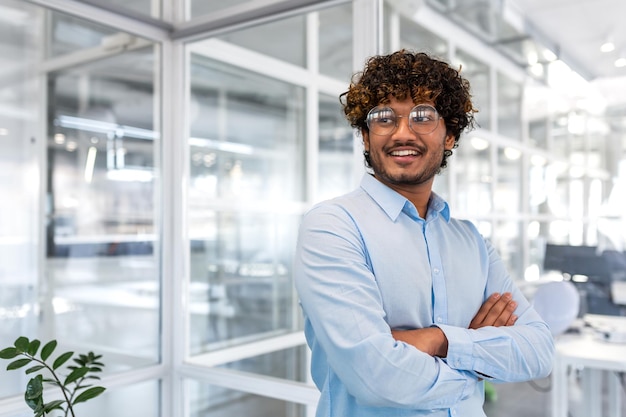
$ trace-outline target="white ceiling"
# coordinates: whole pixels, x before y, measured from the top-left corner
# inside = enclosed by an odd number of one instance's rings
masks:
[[[626,67],[617,68],[614,63],[620,56],[626,58],[626,0],[508,0],[531,24],[537,31],[551,41],[558,48],[556,52],[574,69],[592,83],[607,100],[608,104],[626,103]],[[610,36],[615,44],[615,51],[605,53],[600,51],[600,45]]]

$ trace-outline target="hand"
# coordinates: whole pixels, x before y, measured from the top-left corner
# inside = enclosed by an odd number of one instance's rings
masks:
[[[442,330],[437,327],[427,327],[427,328],[408,330],[392,330],[392,335],[395,340],[402,341],[418,349],[419,350],[432,356],[447,357],[448,342],[447,338]]]
[[[517,319],[517,316],[513,314],[518,304],[513,300],[511,293],[508,292],[503,294],[495,293],[490,296],[483,304],[472,320],[469,326],[470,329],[476,329],[487,326],[493,326],[497,327],[504,326],[510,326],[514,324]]]

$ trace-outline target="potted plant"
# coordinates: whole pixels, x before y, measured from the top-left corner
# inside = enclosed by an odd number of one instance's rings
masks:
[[[36,339],[30,340],[23,336],[16,339],[15,344],[0,351],[0,359],[14,360],[8,364],[7,370],[14,370],[29,366],[25,371],[27,375],[34,374],[27,384],[24,396],[26,404],[33,410],[35,417],[45,416],[58,409],[64,417],[75,417],[74,406],[79,403],[87,401],[100,395],[105,391],[104,387],[91,385],[91,381],[101,379],[96,375],[101,372],[104,365],[100,360],[101,355],[96,355],[92,352],[74,357],[74,352],[66,352],[59,355],[50,364],[49,360],[57,346],[57,340],[52,340],[41,347],[41,342]],[[56,386],[61,390],[63,399],[50,401],[46,403],[43,398],[44,384]],[[43,375],[49,373],[49,378]],[[69,359],[74,360],[68,364]]]

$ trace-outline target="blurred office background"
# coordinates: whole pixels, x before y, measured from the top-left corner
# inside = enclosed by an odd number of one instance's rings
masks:
[[[575,279],[588,311],[621,316],[623,307],[612,302],[609,283],[622,278],[624,268],[603,265],[599,274],[562,268],[563,255],[584,247],[595,261],[607,251],[619,261],[625,248],[624,206],[626,173],[626,32],[620,21],[626,12],[620,1],[389,0],[265,1],[155,0],[0,0],[0,347],[10,346],[19,335],[58,340],[62,349],[103,354],[106,365],[102,383],[109,389],[102,397],[78,407],[80,415],[130,417],[313,416],[317,395],[308,378],[308,360],[297,297],[292,286],[291,265],[299,218],[312,203],[353,189],[363,172],[361,144],[341,114],[338,97],[368,56],[401,48],[427,51],[454,63],[472,83],[480,127],[465,135],[444,173],[436,179],[435,190],[450,201],[454,216],[472,219],[498,249],[515,280],[525,289],[547,279]],[[0,372],[0,417],[31,416],[22,399],[27,377],[20,371],[5,372],[4,360]],[[546,247],[559,256],[546,263]],[[498,400],[506,404],[508,392],[502,390]],[[545,397],[533,399],[529,401],[544,407]],[[489,415],[511,415],[511,409]]]

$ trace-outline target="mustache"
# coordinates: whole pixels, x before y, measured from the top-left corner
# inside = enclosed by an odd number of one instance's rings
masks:
[[[413,149],[420,153],[420,154],[424,154],[426,151],[426,147],[422,145],[412,142],[414,143],[400,143],[392,144],[394,145],[388,147],[384,147],[383,150],[387,153],[394,152],[392,151],[398,150],[402,150]]]

